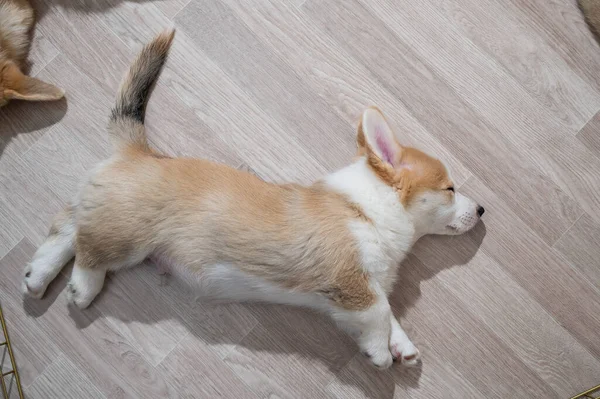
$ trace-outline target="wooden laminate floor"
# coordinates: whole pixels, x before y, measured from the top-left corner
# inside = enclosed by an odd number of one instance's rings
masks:
[[[0,292],[27,398],[566,398],[600,382],[600,51],[573,0],[136,0],[36,0],[38,19],[31,55],[31,73],[67,89],[65,102],[33,104],[15,102],[0,110]],[[152,144],[168,154],[204,157],[249,170],[267,180],[308,182],[347,163],[355,151],[355,121],[366,106],[375,104],[384,110],[402,141],[440,157],[450,166],[458,190],[478,200],[487,210],[482,223],[466,236],[422,238],[404,264],[392,301],[397,315],[423,354],[422,368],[376,371],[357,351],[356,346],[324,317],[302,310],[277,306],[200,304],[186,288],[147,265],[111,276],[103,293],[88,311],[68,311],[64,298],[67,268],[42,301],[23,300],[20,293],[22,269],[44,237],[52,217],[74,195],[79,177],[110,152],[105,126],[120,78],[143,43],[170,25],[178,29],[172,54],[149,104],[147,123]]]

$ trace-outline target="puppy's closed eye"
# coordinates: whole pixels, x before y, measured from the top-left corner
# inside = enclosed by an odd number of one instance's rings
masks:
[[[448,190],[454,192],[455,192],[455,190],[453,186],[449,187],[445,190]]]

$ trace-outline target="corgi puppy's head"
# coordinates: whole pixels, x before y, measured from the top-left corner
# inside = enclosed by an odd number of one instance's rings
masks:
[[[22,73],[20,69],[13,61],[0,59],[0,106],[4,105],[13,99],[31,101],[41,101],[58,100],[64,96],[64,91],[57,87],[42,81],[36,78],[28,76]]]
[[[398,199],[409,214],[419,235],[432,234],[455,235],[464,233],[475,226],[484,212],[484,208],[471,199],[457,192],[445,166],[438,160],[414,148],[406,147],[399,144],[383,115],[377,108],[369,108],[363,114],[358,129],[357,139],[359,156],[367,156],[367,163],[377,176],[398,193]]]

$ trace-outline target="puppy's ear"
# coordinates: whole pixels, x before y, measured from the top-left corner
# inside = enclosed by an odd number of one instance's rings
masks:
[[[58,100],[64,96],[64,90],[35,78],[24,75],[15,63],[9,62],[2,69],[2,78],[4,89],[4,97],[9,100],[14,99],[30,101],[43,101]]]
[[[380,161],[393,166],[399,163],[401,156],[402,148],[395,139],[395,137],[383,115],[377,108],[371,107],[364,111],[358,130],[357,140],[360,151],[369,155],[377,157]]]

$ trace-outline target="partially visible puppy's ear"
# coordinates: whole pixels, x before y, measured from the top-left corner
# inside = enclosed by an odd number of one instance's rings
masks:
[[[4,88],[4,97],[7,99],[14,99],[30,101],[48,101],[61,99],[64,95],[64,90],[35,78],[23,74],[16,64],[9,62],[2,69],[2,79]]]
[[[398,144],[392,131],[380,110],[374,107],[364,110],[358,130],[357,140],[360,152],[373,155],[383,162],[392,166],[397,165],[401,157],[402,147]]]

